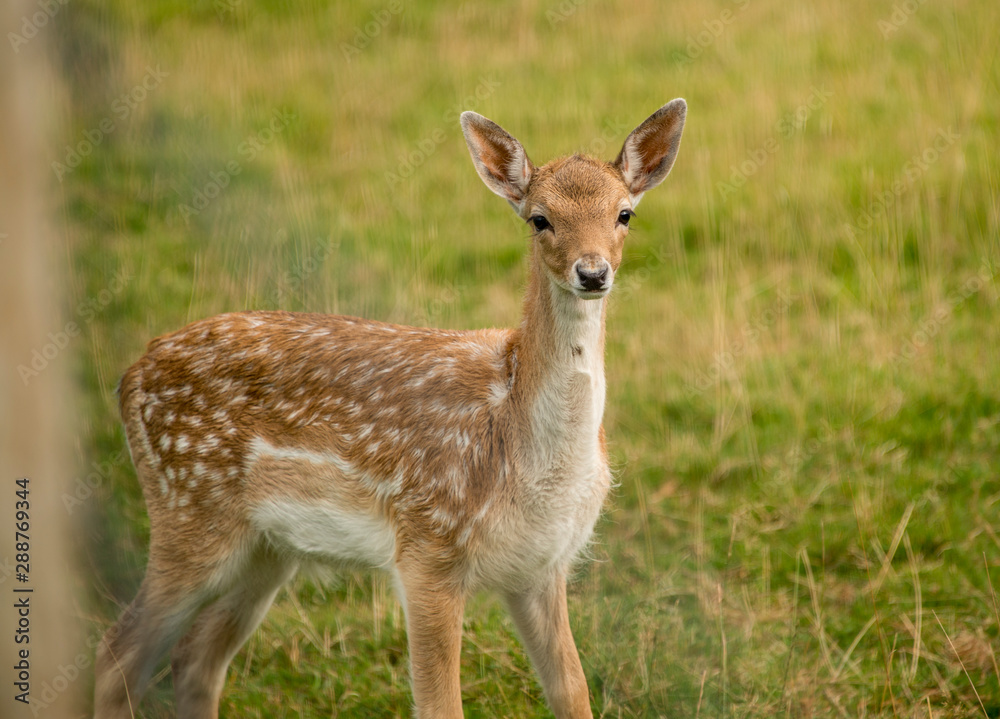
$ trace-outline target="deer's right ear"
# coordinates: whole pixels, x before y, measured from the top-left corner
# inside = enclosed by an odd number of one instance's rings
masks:
[[[461,114],[461,126],[476,170],[486,185],[495,193],[507,200],[520,215],[534,168],[520,143],[494,122],[474,112],[466,111]]]

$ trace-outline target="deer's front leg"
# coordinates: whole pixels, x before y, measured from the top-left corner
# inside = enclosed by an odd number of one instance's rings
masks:
[[[564,574],[557,573],[548,581],[529,590],[505,595],[507,603],[525,647],[540,678],[549,705],[557,719],[592,719],[588,688],[579,657],[570,629],[566,597],[566,580]]]
[[[447,586],[440,574],[423,567],[411,564],[399,567],[398,580],[405,606],[413,692],[417,716],[421,719],[460,719],[463,715],[460,682],[460,650],[465,597],[458,589]]]

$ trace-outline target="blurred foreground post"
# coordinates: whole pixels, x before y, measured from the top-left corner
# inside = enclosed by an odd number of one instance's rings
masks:
[[[4,37],[0,47],[0,305],[0,718],[82,716],[78,700],[90,670],[78,664],[87,661],[79,645],[71,593],[73,562],[67,550],[71,522],[59,499],[68,476],[69,425],[75,402],[64,371],[69,362],[53,363],[41,374],[25,382],[17,368],[30,362],[33,349],[43,348],[61,326],[58,293],[62,286],[54,274],[54,238],[45,219],[44,127],[49,116],[44,109],[44,99],[51,96],[43,27],[27,43],[15,47],[9,40],[41,6],[17,0],[3,3],[0,13]],[[27,572],[17,565],[27,557]]]

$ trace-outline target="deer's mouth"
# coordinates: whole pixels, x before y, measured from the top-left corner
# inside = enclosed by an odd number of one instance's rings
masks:
[[[611,282],[608,283],[602,287],[590,289],[571,286],[571,290],[573,294],[582,299],[590,300],[603,298],[609,294],[611,289]]]

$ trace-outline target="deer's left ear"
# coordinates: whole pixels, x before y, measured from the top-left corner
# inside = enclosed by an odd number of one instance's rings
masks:
[[[661,107],[634,130],[627,138],[614,164],[623,174],[633,205],[637,204],[643,193],[663,181],[672,168],[679,149],[687,108],[685,100],[678,98]]]
[[[507,200],[520,214],[534,168],[520,143],[497,124],[475,112],[467,111],[461,114],[461,126],[475,167],[480,177],[491,190]]]

